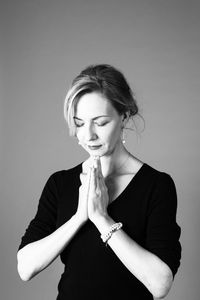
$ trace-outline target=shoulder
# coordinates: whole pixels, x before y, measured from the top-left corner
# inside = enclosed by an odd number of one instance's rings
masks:
[[[174,182],[170,174],[169,174],[164,171],[159,170],[153,167],[146,163],[144,163],[142,168],[144,169],[144,174],[146,178],[150,179],[151,182],[155,184],[160,184],[164,183],[171,184],[173,183],[174,185]]]
[[[149,199],[149,203],[154,207],[159,206],[159,207],[163,207],[163,213],[167,209],[171,208],[170,209],[175,212],[176,211],[177,201],[177,196],[176,187],[173,178],[168,173],[161,171],[158,170],[146,164],[144,164],[145,171],[146,177],[146,184],[148,187],[147,189],[149,190],[151,195]]]
[[[50,175],[50,178],[53,178],[54,180],[58,180],[62,178],[68,177],[76,175],[78,175],[82,167],[82,164],[81,163],[71,168],[67,169],[60,170],[56,171]]]
[[[82,166],[82,164],[79,164],[71,168],[67,169],[60,170],[56,171],[50,175],[47,181],[46,185],[51,186],[53,186],[59,188],[63,187],[63,184],[68,184],[73,182],[74,183],[76,182],[76,178],[78,178],[81,172]]]
[[[172,199],[173,202],[176,197],[177,197],[176,188],[174,181],[171,175],[163,171],[158,170],[155,168],[145,163],[144,163],[142,167],[139,172],[141,176],[139,176],[140,180],[140,184],[143,188],[143,190],[149,191],[147,192],[151,194],[151,199],[163,199],[168,198]]]
[[[164,171],[159,170],[148,164],[149,163],[144,162],[137,158],[133,156],[132,155],[132,159],[129,162],[129,169],[131,169],[132,170],[134,174],[141,173],[143,178],[144,179],[148,180],[149,184],[151,182],[169,181],[172,180],[171,176],[167,173]]]

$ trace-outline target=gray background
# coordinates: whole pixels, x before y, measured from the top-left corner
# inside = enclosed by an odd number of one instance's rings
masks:
[[[198,231],[200,206],[199,199],[200,190],[199,173],[199,133],[200,55],[200,8],[199,1],[164,0],[112,1],[106,0],[93,1],[75,0],[71,1],[23,0],[13,1],[0,1],[0,28],[1,32],[0,43],[0,90],[1,104],[0,111],[1,157],[1,189],[0,226],[1,230],[0,269],[0,299],[5,300],[14,300],[56,299],[57,285],[63,267],[58,260],[30,282],[24,284],[18,277],[16,266],[16,252],[22,234],[35,212],[42,189],[49,175],[57,170],[70,168],[87,157],[77,144],[76,140],[69,138],[62,111],[65,94],[72,79],[82,68],[91,63],[110,63],[123,71],[134,89],[146,123],[146,130],[138,137],[132,131],[126,135],[127,146],[130,151],[144,161],[159,169],[170,173],[176,183],[179,201],[178,214],[178,222],[182,228],[181,242],[183,247],[182,263],[167,300],[199,300],[200,240]],[[139,129],[143,125],[138,121]]]

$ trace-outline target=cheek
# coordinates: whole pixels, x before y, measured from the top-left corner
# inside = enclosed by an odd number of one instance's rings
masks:
[[[80,142],[83,138],[83,134],[81,134],[81,130],[77,130],[76,133],[76,137]]]
[[[110,130],[107,132],[107,141],[111,144],[112,144],[118,141],[120,137],[121,133],[121,131],[119,126],[116,126],[114,127]]]

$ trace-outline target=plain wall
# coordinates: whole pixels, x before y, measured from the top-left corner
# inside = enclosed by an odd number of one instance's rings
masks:
[[[17,274],[16,259],[17,249],[25,229],[35,213],[43,186],[50,175],[55,171],[72,167],[87,158],[87,154],[79,147],[75,139],[69,138],[68,132],[63,116],[63,104],[66,91],[74,76],[90,63],[110,63],[122,70],[136,94],[146,125],[145,131],[138,136],[133,132],[129,132],[126,137],[126,144],[129,151],[145,162],[160,170],[167,172],[172,176],[176,184],[178,196],[178,211],[177,220],[182,229],[181,241],[183,249],[182,256],[182,263],[171,290],[166,300],[199,300],[200,241],[199,234],[200,191],[199,150],[200,142],[199,138],[200,50],[200,1],[164,0],[128,1],[108,0],[72,1],[25,0],[11,1],[0,1],[0,69],[0,95],[1,99],[0,114],[1,153],[0,164],[1,179],[0,224],[1,231],[0,268],[0,299],[5,300],[16,300],[55,299],[57,294],[57,285],[63,268],[58,258],[49,268],[27,283],[22,282]]]

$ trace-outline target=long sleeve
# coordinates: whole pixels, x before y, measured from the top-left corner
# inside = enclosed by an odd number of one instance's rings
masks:
[[[30,223],[22,239],[19,249],[23,248],[26,245],[30,243],[43,238],[51,233],[56,229],[57,209],[57,205],[58,195],[55,178],[55,172],[54,174],[50,176],[45,185],[40,198],[36,214],[34,218]]]
[[[169,175],[165,173],[161,173],[156,182],[154,192],[153,191],[148,211],[147,225],[146,240],[146,248],[155,254],[161,259],[169,266],[172,271],[173,275],[175,275],[177,271],[180,264],[181,252],[181,246],[179,242],[179,239],[181,231],[180,228],[176,222],[177,200],[177,196],[176,189],[174,183],[172,179]]]
[[[123,230],[140,245],[155,254],[167,264],[175,275],[180,263],[181,248],[179,243],[180,229],[176,222],[176,218],[177,200],[176,191],[173,181],[169,175],[158,171],[145,164],[143,166],[116,200],[111,203],[108,208],[110,216],[115,220],[123,223]],[[122,299],[124,296],[148,300],[153,299],[152,295],[145,287],[122,263],[116,256],[110,247],[105,247],[101,240],[99,232],[92,222],[87,221],[80,229],[60,255],[61,260],[65,267],[58,286],[58,299],[94,299],[94,290],[98,292],[95,299],[113,299],[113,288],[115,291],[116,299]],[[41,195],[36,215],[28,227],[21,243],[20,248],[31,242],[41,239],[50,234],[70,219],[76,211],[78,202],[80,181],[79,177],[82,170],[82,164],[80,164],[69,170],[63,170],[53,174],[47,182]]]

